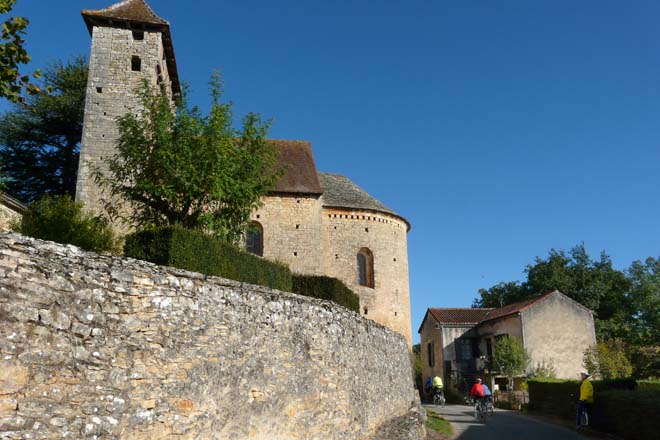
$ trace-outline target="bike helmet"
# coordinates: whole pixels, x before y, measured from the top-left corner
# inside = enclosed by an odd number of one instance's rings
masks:
[[[580,374],[585,377],[589,377],[590,376],[589,372],[585,371],[582,371]]]

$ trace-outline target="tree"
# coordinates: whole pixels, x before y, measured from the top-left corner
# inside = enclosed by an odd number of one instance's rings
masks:
[[[25,235],[41,239],[54,241],[59,243],[75,245],[90,251],[103,252],[112,250],[115,245],[113,232],[105,219],[98,217],[94,217],[84,212],[82,204],[74,201],[68,196],[51,197],[47,196],[30,204],[21,219],[20,232]]]
[[[0,133],[0,159],[7,182],[7,191],[24,202],[30,202],[38,199],[45,195],[75,195],[79,149],[82,133],[88,67],[86,57],[76,57],[66,63],[56,62],[50,65],[45,71],[41,82],[45,91],[28,97],[21,103],[15,103],[13,109],[0,117],[0,125],[3,129]]]
[[[583,357],[583,365],[595,378],[609,379],[626,378],[631,377],[633,370],[631,363],[626,354],[625,345],[621,339],[615,339],[607,341],[601,341],[586,350]]]
[[[660,260],[649,257],[644,262],[638,261],[633,262],[627,272],[629,278],[631,282],[631,288],[627,297],[632,313],[628,315],[629,319],[629,338],[635,345],[646,346],[658,345],[660,338]]]
[[[230,103],[221,103],[222,84],[216,72],[211,81],[212,106],[208,116],[203,116],[197,107],[189,108],[185,99],[177,100],[174,111],[165,92],[154,94],[151,86],[144,82],[138,92],[142,110],[135,114],[129,112],[118,120],[119,137],[116,155],[106,160],[107,172],[98,167],[95,171],[96,182],[110,190],[110,198],[104,202],[109,213],[138,226],[163,225],[178,225],[188,228],[202,228],[229,242],[238,242],[248,223],[250,214],[260,203],[261,196],[274,184],[279,175],[275,167],[276,151],[266,138],[270,123],[252,112],[245,116],[240,130],[234,128]],[[116,205],[116,197],[131,204],[130,214],[122,217]]]
[[[554,290],[558,290],[587,307],[596,312],[596,327],[600,339],[626,336],[628,317],[631,313],[629,301],[626,296],[631,284],[625,273],[613,268],[611,260],[607,254],[603,252],[598,260],[592,260],[582,244],[572,248],[569,253],[552,249],[546,259],[537,257],[534,263],[527,266],[525,270],[527,278],[523,283],[500,283],[488,289],[479,290],[480,298],[474,301],[473,306],[482,307],[497,307],[532,298]]]
[[[514,378],[524,373],[530,360],[529,355],[519,339],[507,335],[500,338],[495,342],[493,357],[493,363],[503,375],[506,375],[513,390]]]
[[[39,91],[39,88],[30,83],[30,79],[28,75],[21,75],[19,71],[20,64],[26,64],[30,61],[30,57],[24,47],[25,42],[23,39],[29,22],[25,17],[8,17],[2,25],[0,35],[0,96],[14,102],[20,102],[22,99],[22,91],[25,90],[29,93],[35,93]],[[0,0],[0,14],[6,14],[10,12],[17,0]],[[32,75],[36,78],[40,77],[38,71]]]

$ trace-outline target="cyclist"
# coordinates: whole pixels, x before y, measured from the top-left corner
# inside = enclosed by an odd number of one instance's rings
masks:
[[[590,374],[586,371],[582,371],[580,374],[581,378],[580,393],[578,404],[576,419],[576,423],[578,430],[581,425],[581,421],[584,413],[589,413],[589,409],[591,405],[594,401],[594,397],[593,386],[589,380]]]
[[[433,381],[432,377],[429,376],[426,381],[425,384],[425,391],[428,395],[429,394],[432,392],[432,385]]]
[[[441,402],[445,401],[444,400],[443,389],[443,382],[441,378],[439,376],[435,375],[433,378],[432,382],[433,396],[439,395],[438,396],[438,400]],[[436,400],[434,397],[434,401]]]
[[[475,411],[476,411],[475,415],[479,418],[483,418],[484,414],[484,401],[483,403],[484,395],[484,391],[481,378],[477,378],[475,382],[470,391],[470,396],[474,398],[475,402]]]
[[[472,396],[476,401],[480,401],[483,399],[484,395],[484,389],[482,384],[482,380],[478,377],[475,382],[470,391],[470,396]]]
[[[487,410],[491,410],[493,403],[492,393],[489,388],[485,383],[482,383],[482,387],[484,392],[484,403],[486,404],[486,408]]]

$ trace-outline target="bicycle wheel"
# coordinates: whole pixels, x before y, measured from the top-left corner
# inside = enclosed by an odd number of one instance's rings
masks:
[[[581,414],[580,421],[581,426],[585,426],[585,427],[589,425],[589,418],[588,414],[586,410],[583,410]]]

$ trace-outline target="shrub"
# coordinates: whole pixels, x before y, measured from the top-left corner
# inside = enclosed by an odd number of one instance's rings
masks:
[[[112,250],[115,242],[112,230],[105,219],[84,213],[82,204],[74,201],[68,196],[51,197],[47,196],[30,204],[21,221],[19,229],[22,234],[40,239],[49,240],[64,244],[72,244],[89,251],[102,252]]]
[[[268,287],[285,291],[291,291],[291,272],[287,266],[280,263],[269,261],[248,253],[199,231],[185,229],[178,227],[169,226],[139,232],[127,235],[123,252],[126,256],[148,261],[161,265],[168,265],[182,269]]]
[[[353,311],[359,313],[359,300],[358,296],[338,279],[324,276],[293,275],[293,292],[302,295],[332,301]]]
[[[601,341],[589,348],[584,352],[583,361],[584,365],[594,378],[613,379],[631,377],[633,370],[632,365],[625,352],[625,346],[621,339],[616,338],[611,340]]]
[[[619,435],[626,439],[640,439],[653,438],[657,433],[654,425],[654,415],[660,413],[660,381],[642,381],[637,388],[634,379],[622,379],[621,380],[593,381],[595,400],[592,413],[592,424],[595,429]],[[541,380],[529,380],[530,410],[538,411],[559,416],[568,419],[573,419],[575,415],[575,404],[579,391],[579,381]]]
[[[657,424],[655,419],[660,412],[660,396],[655,390],[641,391],[608,390],[600,393],[595,401],[593,409],[594,417],[594,427],[599,430],[616,434],[626,439],[637,440],[657,438]]]
[[[638,390],[643,391],[654,391],[660,395],[660,380],[641,380],[637,381],[638,386]]]

